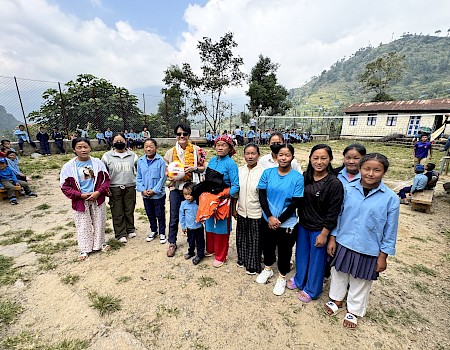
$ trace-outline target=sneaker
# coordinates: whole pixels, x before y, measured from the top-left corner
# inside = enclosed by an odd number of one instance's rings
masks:
[[[165,234],[160,234],[159,236],[160,244],[165,244],[167,241]]]
[[[195,255],[188,252],[188,253],[185,254],[184,257],[187,261],[188,260],[195,256]]]
[[[273,276],[273,272],[272,269],[268,269],[266,268],[257,276],[256,281],[257,283],[262,284],[266,284],[269,278]]]
[[[10,204],[13,205],[17,205],[18,203],[19,202],[15,199],[11,200],[10,199]]]
[[[223,261],[215,260],[213,262],[213,266],[217,268],[218,268],[224,265],[224,262]]]
[[[274,287],[273,292],[275,295],[280,296],[284,294],[286,285],[286,279],[282,277],[278,277],[277,281]]]
[[[204,259],[198,256],[195,256],[192,261],[192,263],[195,265],[197,265]]]
[[[128,238],[132,238],[136,237],[136,235],[135,231],[130,232],[128,234]]]
[[[242,268],[244,268],[244,266],[243,262],[238,260],[237,263],[237,267]]]
[[[119,242],[123,243],[127,243],[127,238],[125,237],[120,237],[119,240]]]
[[[214,255],[214,253],[210,253],[206,251],[205,252],[205,257],[210,257]]]
[[[37,197],[37,194],[33,193],[34,192],[30,192],[25,194],[29,197]]]
[[[256,271],[249,269],[251,270],[246,270],[246,274],[251,275],[255,275],[258,273]]]
[[[146,240],[148,242],[150,242],[154,240],[156,235],[156,232],[151,232],[147,235]]]
[[[177,245],[175,243],[171,243],[170,242],[169,247],[167,251],[167,257],[172,257],[174,256],[177,249]]]

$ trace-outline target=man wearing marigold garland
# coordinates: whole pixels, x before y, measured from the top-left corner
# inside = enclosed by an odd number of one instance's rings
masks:
[[[182,190],[185,182],[192,182],[195,184],[200,182],[200,178],[199,174],[203,172],[205,168],[205,161],[206,153],[199,147],[192,144],[189,140],[191,132],[190,126],[182,123],[175,126],[174,131],[177,141],[175,146],[167,151],[164,158],[167,164],[175,161],[179,161],[184,164],[185,170],[185,177],[177,181],[172,180],[169,185],[170,195],[169,193],[170,215],[169,230],[168,235],[169,247],[167,251],[167,257],[174,257],[177,247],[176,243],[179,223],[179,211],[181,203],[184,199]]]

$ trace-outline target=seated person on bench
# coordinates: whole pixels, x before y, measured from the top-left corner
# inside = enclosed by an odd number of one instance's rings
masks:
[[[434,189],[439,179],[439,173],[433,169],[435,169],[435,164],[433,163],[427,163],[425,166],[425,171],[426,171],[425,175],[427,176],[428,180],[425,190],[430,190]]]
[[[36,193],[33,193],[29,186],[27,182],[20,180],[18,180],[13,171],[8,165],[6,158],[0,158],[0,189],[6,189],[10,203],[14,205],[18,204],[17,199],[15,195],[15,186],[20,185],[24,190],[26,195],[32,197],[37,197]]]
[[[8,151],[6,154],[7,163],[10,168],[12,169],[18,180],[26,181],[30,180],[26,177],[26,175],[22,173],[19,167],[19,160],[15,151]]]
[[[415,172],[416,174],[414,178],[412,186],[408,186],[403,188],[398,192],[398,196],[400,197],[400,203],[403,204],[409,204],[405,194],[409,193],[414,194],[412,193],[423,191],[425,188],[428,182],[428,178],[427,177],[424,173],[424,166],[418,163],[415,167]]]

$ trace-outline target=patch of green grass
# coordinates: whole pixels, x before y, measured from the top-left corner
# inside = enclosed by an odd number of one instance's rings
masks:
[[[116,278],[117,283],[124,283],[129,281],[133,278],[130,276],[121,276]]]
[[[18,271],[18,269],[13,267],[14,261],[15,260],[11,257],[7,257],[2,255],[0,255],[0,286],[13,284],[17,281],[16,280],[20,278],[20,274]]]
[[[118,250],[122,248],[125,244],[114,238],[110,238],[107,243],[110,247],[110,249],[111,251],[116,250]]]
[[[417,240],[421,242],[427,242],[427,240],[421,237],[415,236],[411,236],[411,239],[413,239]]]
[[[198,278],[197,284],[199,285],[200,289],[207,287],[211,287],[212,286],[217,285],[217,283],[214,278],[207,276],[202,276]]]
[[[179,312],[178,308],[174,307],[169,307],[162,305],[158,305],[156,313],[156,315],[159,319],[160,318],[165,315],[171,317],[175,316],[176,318],[179,314]]]
[[[67,285],[73,285],[80,280],[80,276],[75,274],[67,274],[67,275],[62,278],[61,277],[61,282]]]
[[[73,237],[74,235],[74,233],[72,232],[68,232],[64,234],[61,236],[61,239],[69,239]]]
[[[49,255],[53,254],[57,252],[63,251],[72,246],[77,245],[77,242],[73,240],[69,240],[71,241],[64,241],[56,243],[52,243],[48,242],[39,244],[31,244],[29,247],[30,250],[36,253],[47,255]]]
[[[435,277],[437,276],[437,272],[436,271],[425,266],[421,264],[413,264],[410,269],[413,274],[417,276],[418,275],[422,273],[423,274]]]
[[[1,300],[0,298],[0,324],[7,325],[11,324],[16,318],[19,313],[22,312],[22,307],[14,302],[7,300]]]
[[[22,242],[23,242],[23,238],[19,236],[14,236],[0,241],[0,245],[11,245],[16,244]]]
[[[163,278],[171,280],[175,280],[176,278],[176,276],[170,273],[166,274],[168,275],[163,276]]]
[[[52,345],[44,345],[41,350],[83,350],[88,348],[89,346],[89,341],[85,340],[75,339],[72,339],[68,340],[64,340],[56,344]]]
[[[147,222],[148,220],[147,216],[142,216],[142,215],[138,217],[138,221],[139,220],[143,222]]]
[[[105,233],[108,234],[110,234],[114,232],[112,228],[110,227],[106,227],[105,229]]]
[[[15,349],[19,350],[26,349],[38,349],[37,341],[36,337],[34,337],[29,333],[24,331],[16,335],[5,337],[1,342],[1,349]]]
[[[71,227],[75,227],[75,222],[74,221],[70,221],[64,226]]]
[[[37,234],[32,236],[27,240],[29,244],[30,243],[43,241],[48,238],[51,237],[55,236],[56,233],[52,231],[46,231],[45,233],[41,234]]]
[[[28,230],[19,230],[15,231],[11,230],[5,232],[3,235],[9,238],[0,241],[0,245],[9,245],[18,243],[22,242],[28,237],[32,236],[34,233],[34,231],[30,229],[26,229]]]
[[[43,176],[38,174],[34,174],[30,176],[32,177],[31,178],[34,180],[38,179],[42,179],[43,177]]]
[[[43,217],[47,214],[45,213],[34,213],[36,214],[32,214],[32,218],[36,218]]]
[[[34,208],[37,210],[46,210],[50,208],[50,205],[49,205],[45,203],[42,204]]]
[[[420,283],[416,281],[412,283],[412,288],[416,289],[417,290],[422,293],[429,294],[430,292],[430,291],[427,285],[423,283]]]
[[[209,347],[201,343],[198,339],[194,341],[192,345],[192,349],[197,350],[208,350],[209,348]]]
[[[66,209],[62,209],[57,212],[55,213],[58,214],[65,214],[69,211]]]
[[[43,255],[38,258],[39,269],[49,271],[47,270],[51,270],[57,267],[57,265],[52,256],[48,255]]]
[[[100,295],[95,292],[90,292],[88,296],[92,304],[90,306],[95,309],[99,312],[101,316],[115,312],[121,310],[121,299],[120,299],[108,294],[104,295]]]
[[[388,319],[393,319],[396,324],[401,324],[405,326],[410,325],[417,323],[424,323],[429,321],[424,318],[421,314],[416,311],[412,309],[406,309],[401,307],[399,308],[390,308],[383,310]]]
[[[144,208],[137,208],[136,207],[135,212],[141,215],[146,215],[146,212]]]

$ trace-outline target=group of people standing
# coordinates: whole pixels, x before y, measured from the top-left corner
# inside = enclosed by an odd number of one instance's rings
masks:
[[[363,145],[353,144],[344,149],[344,165],[336,170],[332,168],[333,152],[327,144],[316,144],[310,151],[307,170],[303,174],[300,165],[296,160],[293,146],[286,143],[282,135],[275,133],[268,138],[271,154],[261,157],[258,144],[250,143],[244,147],[245,164],[239,167],[232,158],[235,153],[235,144],[229,135],[220,135],[214,142],[216,155],[207,162],[203,150],[189,141],[191,131],[188,125],[180,124],[175,127],[176,145],[168,150],[163,157],[157,153],[157,142],[150,138],[144,140],[144,155],[139,158],[131,151],[126,149],[126,137],[120,133],[114,134],[112,142],[113,149],[105,153],[101,160],[89,156],[89,141],[81,137],[73,140],[72,145],[77,156],[62,167],[60,183],[63,191],[71,200],[78,234],[79,259],[84,260],[92,251],[110,249],[104,241],[105,206],[104,197],[109,194],[115,237],[124,243],[136,236],[133,218],[137,189],[142,195],[150,226],[146,241],[151,242],[158,236],[161,244],[168,242],[167,257],[176,255],[179,224],[187,236],[189,248],[184,257],[195,265],[208,256],[214,256],[213,266],[219,268],[227,261],[230,234],[232,230],[232,215],[236,218],[237,265],[250,275],[256,275],[256,283],[265,284],[274,275],[273,266],[277,263],[278,277],[272,292],[276,295],[285,294],[285,288],[298,290],[297,298],[306,304],[322,294],[324,278],[331,274],[329,300],[323,308],[330,316],[342,310],[344,300],[347,295],[347,310],[344,320],[344,327],[356,328],[358,318],[365,315],[371,283],[386,269],[388,255],[394,255],[399,213],[399,198],[381,181],[389,166],[388,158],[378,153],[367,154]],[[167,165],[175,161],[184,163],[185,177],[177,180],[167,180]],[[165,212],[166,188],[168,186],[170,214],[167,238]],[[296,245],[295,275],[289,279],[293,246]]]

